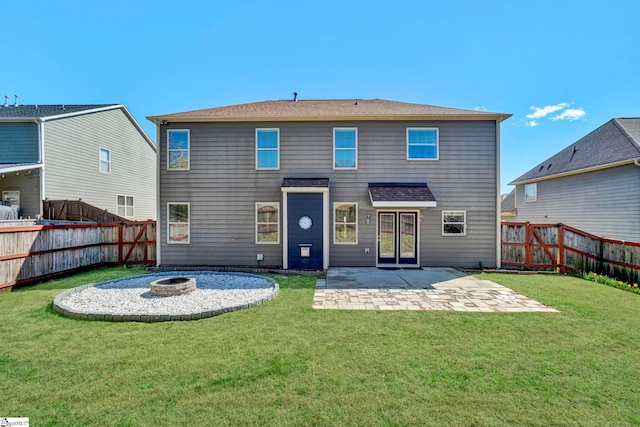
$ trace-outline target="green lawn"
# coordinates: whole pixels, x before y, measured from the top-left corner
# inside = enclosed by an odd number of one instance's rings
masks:
[[[141,272],[135,270],[105,269],[0,295],[0,417],[29,417],[32,426],[112,426],[317,425],[550,426],[617,426],[640,425],[640,329],[636,323],[640,312],[640,296],[571,277],[479,274],[559,309],[561,313],[509,313],[395,312],[312,310],[315,278],[275,276],[282,288],[277,299],[257,307],[199,321],[152,323],[116,323],[67,319],[52,310],[52,299],[65,288]]]

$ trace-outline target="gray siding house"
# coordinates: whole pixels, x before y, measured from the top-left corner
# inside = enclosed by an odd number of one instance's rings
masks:
[[[413,267],[430,266],[499,266],[499,155],[500,123],[511,115],[381,100],[295,100],[267,101],[147,117],[157,125],[159,181],[158,190],[158,263],[164,265],[261,266],[326,270],[330,266]]]
[[[563,223],[601,237],[640,242],[640,118],[618,118],[613,119],[543,162],[509,184],[515,185],[515,216],[503,219],[510,221],[540,223]]]
[[[81,200],[91,205],[131,220],[156,219],[156,147],[123,104],[97,105],[10,105],[6,103],[0,109],[0,192],[3,204],[17,207],[23,217],[33,218],[43,214],[43,200]]]

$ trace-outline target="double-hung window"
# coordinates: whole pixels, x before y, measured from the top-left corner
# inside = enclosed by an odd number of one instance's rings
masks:
[[[117,215],[124,217],[134,217],[134,200],[133,196],[117,195]]]
[[[526,184],[524,188],[525,190],[524,197],[525,195],[525,202],[533,202],[537,201],[537,183],[534,183],[530,184]]]
[[[358,215],[357,208],[357,203],[334,203],[334,244],[358,244],[357,227],[357,219]]]
[[[442,211],[442,235],[449,235],[466,236],[466,211]]]
[[[256,169],[259,170],[264,169],[279,170],[279,129],[275,128],[273,129],[256,129]]]
[[[100,148],[99,150],[100,168],[100,172],[106,173],[110,173],[111,159],[110,152],[111,151],[105,148]]]
[[[407,128],[407,160],[438,160],[439,156],[439,135],[438,128]]]
[[[167,130],[168,163],[167,170],[190,170],[190,134],[189,130],[172,130]]]
[[[188,244],[190,241],[190,203],[175,203],[169,202],[167,206],[168,228],[168,243],[173,243]]]
[[[357,128],[334,128],[334,169],[357,169]]]
[[[279,202],[258,202],[256,205],[256,244],[279,244]]]

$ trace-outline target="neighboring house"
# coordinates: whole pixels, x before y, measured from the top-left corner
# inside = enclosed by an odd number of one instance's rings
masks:
[[[19,208],[21,216],[34,218],[43,214],[43,200],[79,200],[130,220],[156,219],[156,147],[123,104],[101,105],[10,105],[6,103],[0,109],[0,192],[3,204],[10,204]]]
[[[512,221],[516,215],[515,194],[515,189],[510,192],[510,193],[502,195],[501,210],[501,218],[505,221]]]
[[[515,186],[515,206],[516,216],[504,220],[537,223],[563,223],[598,236],[631,241],[640,241],[640,118],[618,118],[613,119],[548,159],[510,183]]]
[[[294,100],[268,101],[147,117],[158,125],[159,209],[158,263],[164,265],[190,265],[275,266],[290,268],[326,269],[330,266],[365,266],[394,267],[499,265],[499,124],[511,115],[380,100]]]

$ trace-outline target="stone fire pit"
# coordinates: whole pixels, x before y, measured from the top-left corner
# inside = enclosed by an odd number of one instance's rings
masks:
[[[164,297],[171,296],[175,296],[187,294],[196,290],[196,282],[195,278],[177,277],[172,277],[170,278],[165,278],[154,281],[150,283],[150,294],[153,296],[160,296]]]

